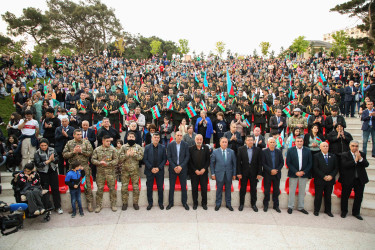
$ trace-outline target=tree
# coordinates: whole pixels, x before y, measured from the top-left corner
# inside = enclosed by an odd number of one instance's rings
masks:
[[[348,44],[348,38],[345,32],[343,31],[337,31],[336,33],[332,35],[332,37],[334,40],[332,48],[333,53],[334,51],[335,56],[342,55],[345,57],[346,57]]]
[[[20,17],[16,17],[13,13],[7,12],[2,15],[3,20],[8,24],[7,29],[9,35],[14,36],[22,36],[27,35],[31,36],[38,45],[46,44],[53,34],[54,33],[52,27],[50,26],[50,22],[49,18],[38,9],[31,7],[23,9],[23,13]]]
[[[368,38],[364,39],[357,39],[362,43],[367,43],[367,39],[372,43],[372,47],[375,43],[375,24],[374,26],[375,18],[375,11],[374,0],[350,0],[346,2],[337,5],[329,11],[341,13],[339,14],[348,15],[350,17],[355,17],[359,18],[363,23],[356,26],[360,29],[360,30],[368,34]]]
[[[275,52],[273,49],[270,54],[270,59],[274,59],[275,57]]]
[[[150,43],[151,49],[150,51],[152,55],[156,55],[156,54],[160,53],[160,50],[162,42],[157,40],[154,40]]]
[[[187,39],[179,39],[179,52],[183,55],[184,55],[188,54],[190,50],[189,46],[188,42],[189,43]]]
[[[294,39],[293,43],[290,47],[290,48],[292,51],[297,53],[297,55],[306,52],[310,44],[309,41],[305,40],[305,36],[299,36],[298,38]]]
[[[255,48],[253,52],[253,57],[256,58],[258,58],[257,50]]]
[[[259,46],[261,49],[261,53],[262,53],[265,58],[269,52],[268,51],[271,46],[272,45],[268,42],[263,42],[265,41],[261,42]]]
[[[231,50],[229,48],[227,51],[227,59],[230,59],[231,55]]]
[[[125,50],[125,45],[124,40],[123,38],[120,38],[115,41],[115,46],[118,50],[121,57],[124,52]]]
[[[221,41],[217,41],[219,42],[216,42],[216,50],[220,58],[221,58],[223,53],[224,53],[225,49],[225,43]]]

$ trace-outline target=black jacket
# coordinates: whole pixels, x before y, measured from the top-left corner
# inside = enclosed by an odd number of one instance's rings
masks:
[[[332,116],[328,116],[325,121],[326,134],[330,133],[334,128]],[[342,115],[338,115],[337,118],[337,124],[342,124],[345,129],[346,127],[346,122],[343,116]]]
[[[345,131],[344,132],[345,139],[344,139],[341,137],[337,138],[338,132],[335,130],[326,135],[329,142],[329,152],[339,156],[341,156],[342,153],[347,152],[350,150],[349,145],[350,141],[353,140],[351,134]]]
[[[341,155],[341,161],[340,176],[338,181],[343,184],[350,185],[352,184],[355,179],[355,171],[357,171],[358,177],[363,185],[370,181],[369,180],[367,174],[366,169],[369,165],[368,161],[366,160],[366,156],[361,151],[360,153],[363,159],[362,162],[359,162],[355,163],[355,162],[352,155],[350,151],[346,152]]]
[[[334,185],[335,183],[335,177],[338,171],[338,163],[337,159],[335,155],[331,153],[328,153],[328,166],[326,163],[324,157],[322,153],[318,153],[314,155],[313,160],[313,171],[314,181],[315,185],[319,184],[323,184],[327,182],[323,179],[323,178],[328,175],[329,175],[333,177],[331,181],[330,180],[330,184]]]
[[[262,175],[261,152],[263,151],[259,148],[254,146],[252,147],[253,151],[251,163],[249,165],[249,160],[247,150],[247,145],[244,145],[238,149],[237,160],[237,175],[242,175],[255,177],[258,175]]]

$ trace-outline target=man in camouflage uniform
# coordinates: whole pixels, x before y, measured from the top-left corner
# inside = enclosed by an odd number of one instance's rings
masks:
[[[93,152],[92,146],[88,140],[82,140],[82,132],[80,129],[76,129],[73,133],[74,139],[68,141],[64,148],[62,153],[63,157],[70,162],[76,161],[80,162],[81,166],[83,167],[85,172],[86,182],[85,194],[87,202],[87,207],[89,212],[93,212],[93,208],[92,204],[93,200],[93,196],[91,184],[90,179],[91,173],[91,169],[89,166],[89,160]]]
[[[104,185],[106,180],[110,191],[110,199],[112,211],[115,212],[117,211],[116,202],[117,196],[115,188],[115,167],[118,162],[118,156],[117,151],[111,144],[111,137],[108,135],[104,135],[102,139],[102,145],[96,148],[93,153],[92,159],[92,163],[97,166],[97,176],[96,180],[97,184],[96,205],[95,213],[99,213],[102,208],[102,201]]]
[[[129,181],[131,178],[133,189],[133,206],[135,210],[139,210],[138,202],[140,193],[138,184],[139,180],[139,161],[143,159],[144,152],[142,147],[135,143],[136,136],[134,132],[129,132],[127,138],[128,143],[122,146],[119,153],[119,160],[122,166],[121,175],[121,181],[122,185],[121,189],[122,201],[123,205],[122,206],[122,210],[126,210],[128,205],[128,198],[129,194],[128,189]]]

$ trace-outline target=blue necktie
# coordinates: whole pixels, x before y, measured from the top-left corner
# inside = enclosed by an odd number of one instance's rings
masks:
[[[226,162],[226,154],[224,149],[222,154],[223,154],[224,161]]]
[[[324,155],[325,160],[327,165],[328,165],[328,155]]]

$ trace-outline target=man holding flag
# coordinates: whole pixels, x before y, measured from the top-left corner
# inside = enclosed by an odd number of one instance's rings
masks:
[[[85,93],[81,93],[80,95],[80,99],[76,101],[75,106],[76,110],[77,108],[78,115],[81,121],[85,120],[89,121],[91,127],[92,123],[92,117],[91,110],[92,106],[89,100],[86,100],[86,95]]]

